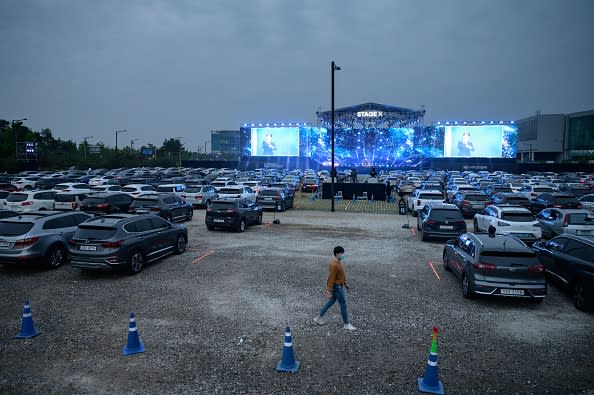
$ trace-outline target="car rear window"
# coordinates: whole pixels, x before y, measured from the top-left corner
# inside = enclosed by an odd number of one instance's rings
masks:
[[[509,198],[507,199],[507,203],[512,204],[524,204],[528,202],[529,202],[528,198],[518,197],[512,197],[514,198]]]
[[[186,192],[189,193],[198,193],[202,192],[202,188],[200,187],[188,187],[187,189],[186,187]]]
[[[124,192],[136,192],[137,190],[136,188],[132,187],[125,187],[121,188],[121,191]]]
[[[172,187],[165,187],[159,186],[161,187],[157,187],[156,191],[159,192],[173,192],[174,190],[174,188]]]
[[[594,216],[591,215],[593,214],[583,213],[574,213],[566,215],[569,217],[569,224],[576,225],[594,225]]]
[[[496,251],[483,251],[480,258],[481,262],[504,266],[518,265],[529,266],[539,264],[539,261],[535,253],[527,251],[525,252],[518,252]]]
[[[10,202],[21,202],[27,200],[28,194],[20,193],[12,193],[7,197],[7,201]]]
[[[219,202],[211,204],[210,209],[214,211],[221,210],[231,209],[234,208],[234,202]]]
[[[236,188],[221,188],[219,191],[220,194],[240,194],[241,192],[241,190]]]
[[[444,197],[440,194],[433,194],[423,193],[419,195],[419,199],[427,199],[438,200],[442,200],[443,198]]]
[[[575,197],[555,197],[554,199],[556,203],[561,204],[567,204],[572,203],[570,204],[575,204],[579,203]]]
[[[534,192],[551,192],[554,190],[551,188],[539,187],[541,188],[534,188]]]
[[[520,212],[513,212],[505,213],[506,212],[502,213],[502,219],[507,221],[514,222],[531,222],[535,221],[535,219],[532,214],[528,213],[529,212],[524,213]]]
[[[435,220],[441,221],[442,220],[463,220],[463,218],[459,210],[445,209],[432,209],[431,212],[430,217]]]
[[[463,198],[465,198],[465,200],[474,201],[485,201],[487,200],[487,196],[483,195],[467,195]]]
[[[74,202],[75,200],[75,195],[65,194],[56,194],[55,199],[56,202]]]
[[[20,222],[0,221],[0,235],[5,236],[19,236],[23,235],[31,230],[34,224],[27,222]]]
[[[262,196],[276,196],[278,195],[278,191],[274,190],[262,190],[258,193]]]
[[[85,199],[84,199],[83,203],[86,205],[97,205],[105,202],[105,200],[104,198],[94,197],[90,197]]]
[[[116,233],[117,229],[111,227],[87,226],[80,224],[74,236],[75,239],[101,240],[111,239]]]
[[[70,186],[66,184],[56,184],[54,187],[54,189],[68,189]]]

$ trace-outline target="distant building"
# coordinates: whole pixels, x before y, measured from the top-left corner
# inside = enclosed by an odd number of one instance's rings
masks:
[[[239,130],[221,130],[217,131],[211,131],[211,154],[220,154],[226,156],[239,156],[241,151],[240,144],[240,134]]]
[[[568,114],[566,120],[566,125],[565,129],[566,133],[565,144],[565,159],[571,160],[581,158],[587,158],[590,160],[594,160],[594,110]]]

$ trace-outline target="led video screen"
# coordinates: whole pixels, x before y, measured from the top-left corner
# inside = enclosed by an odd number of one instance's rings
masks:
[[[299,127],[255,127],[250,129],[250,148],[251,156],[299,156]]]
[[[457,126],[444,126],[444,157],[472,157],[495,158],[515,158],[516,154],[517,128],[512,125],[485,125]]]

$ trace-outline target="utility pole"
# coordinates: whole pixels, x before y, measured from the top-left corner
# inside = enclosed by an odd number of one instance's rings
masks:
[[[85,167],[88,167],[87,160],[87,156],[88,146],[87,139],[93,138],[95,136],[86,136],[83,138],[84,142],[84,163]]]
[[[124,133],[128,130],[126,129],[122,129],[124,130],[116,130],[115,133],[115,168],[119,167],[118,166],[118,134],[120,133]]]

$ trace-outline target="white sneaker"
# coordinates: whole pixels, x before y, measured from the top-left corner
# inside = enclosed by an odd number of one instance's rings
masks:
[[[344,324],[344,329],[346,330],[353,331],[357,329],[356,327],[355,327],[350,323],[346,324]]]
[[[314,322],[318,324],[319,325],[324,325],[326,323],[322,317],[318,315],[314,318]]]

